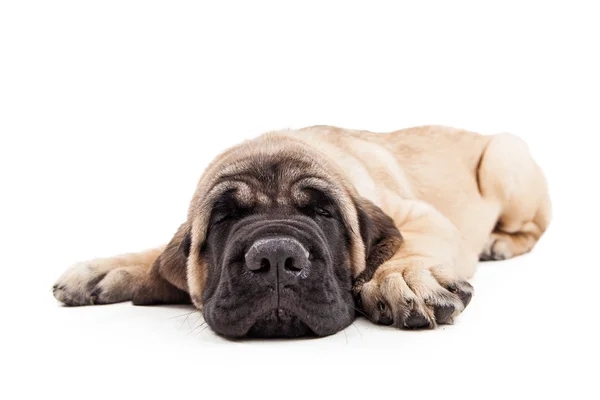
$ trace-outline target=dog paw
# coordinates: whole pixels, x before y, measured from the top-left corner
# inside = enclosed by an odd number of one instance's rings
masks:
[[[66,271],[53,287],[53,294],[56,299],[69,306],[76,306],[113,303],[129,300],[133,297],[135,285],[132,284],[133,277],[126,267],[119,268],[109,267],[91,262],[92,263],[80,263],[73,266]]]
[[[479,261],[496,261],[505,260],[511,258],[513,255],[510,249],[509,243],[505,240],[492,235],[487,242],[479,256]]]
[[[357,299],[358,306],[370,320],[377,323],[405,329],[414,329],[433,328],[441,324],[451,324],[454,318],[464,310],[471,300],[473,293],[473,287],[466,281],[452,278],[448,271],[423,268],[407,268],[396,271],[376,275],[359,289]]]

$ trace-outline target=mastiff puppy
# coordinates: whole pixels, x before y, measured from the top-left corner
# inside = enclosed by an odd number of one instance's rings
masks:
[[[431,328],[452,322],[469,304],[474,290],[467,281],[474,273],[478,260],[502,260],[530,252],[550,222],[550,203],[545,178],[522,140],[508,133],[486,136],[462,130],[436,126],[417,127],[383,134],[316,125],[305,129],[270,132],[225,151],[210,164],[198,183],[187,217],[167,246],[144,252],[79,263],[67,270],[53,288],[54,297],[68,305],[106,304],[131,300],[138,305],[193,302],[214,332],[227,336],[292,337],[307,335],[328,336],[350,325],[358,312],[376,323],[403,328]]]

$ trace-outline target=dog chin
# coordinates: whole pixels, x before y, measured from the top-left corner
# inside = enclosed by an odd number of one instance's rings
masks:
[[[272,310],[256,321],[247,333],[247,337],[260,338],[293,338],[305,336],[315,336],[314,332],[295,314],[287,310],[279,308]]]

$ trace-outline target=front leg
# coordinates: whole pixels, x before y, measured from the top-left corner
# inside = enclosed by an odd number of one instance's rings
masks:
[[[393,209],[397,210],[392,216],[405,241],[390,259],[377,268],[372,279],[355,289],[360,292],[360,307],[371,320],[386,325],[393,325],[399,328],[433,328],[440,324],[452,323],[455,316],[462,312],[471,300],[473,288],[465,279],[472,274],[476,261],[476,256],[465,250],[459,232],[450,221],[429,204],[416,200],[395,199]]]
[[[104,258],[78,263],[70,267],[57,281],[53,287],[53,294],[56,299],[67,305],[75,306],[113,303],[127,301],[132,299],[136,291],[145,280],[149,273],[151,267],[164,249],[159,248],[143,252],[129,254],[108,258]]]
[[[187,292],[186,265],[190,244],[188,224],[182,224],[167,246],[156,249],[109,258],[100,259],[79,263],[68,269],[59,279],[53,287],[53,293],[56,299],[67,305],[75,306],[114,303],[132,300],[134,304],[141,305],[177,303],[189,303],[190,299]]]

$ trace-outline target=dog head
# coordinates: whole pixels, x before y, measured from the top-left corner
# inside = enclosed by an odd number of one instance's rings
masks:
[[[281,134],[269,134],[231,149],[220,156],[209,166],[199,183],[190,207],[185,233],[180,247],[187,257],[187,288],[195,305],[203,310],[205,319],[215,332],[228,336],[291,337],[313,334],[320,336],[332,334],[346,327],[353,321],[356,311],[351,287],[358,276],[363,278],[393,253],[400,243],[400,235],[390,218],[371,203],[359,197],[342,173],[322,154],[299,141]],[[380,243],[385,243],[383,254]]]

